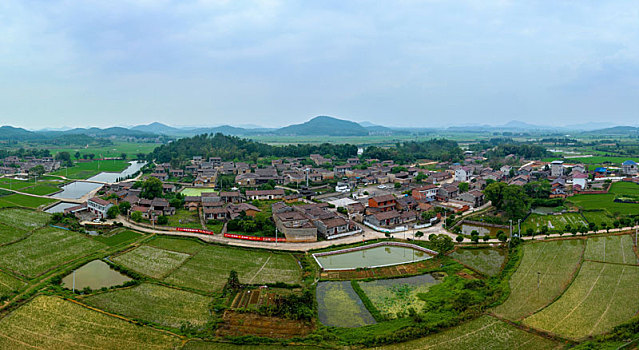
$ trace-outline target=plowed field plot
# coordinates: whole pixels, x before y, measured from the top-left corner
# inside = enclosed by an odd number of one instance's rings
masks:
[[[505,253],[501,250],[490,248],[486,248],[482,249],[457,249],[449,256],[455,259],[477,271],[492,276],[497,275],[500,271],[505,259]]]
[[[183,323],[188,322],[195,326],[203,326],[207,321],[209,316],[208,307],[211,298],[197,294],[154,284],[142,284],[133,288],[122,289],[111,292],[103,293],[88,297],[82,300],[87,304],[106,311],[122,315],[129,318],[145,320],[165,326],[179,328]]]
[[[28,277],[34,277],[45,272],[50,269],[72,260],[89,254],[105,247],[104,244],[94,241],[78,233],[64,230],[48,227],[34,231],[28,238],[12,244],[0,247],[0,265]]]
[[[622,236],[592,237],[587,240],[586,250],[583,258],[595,261],[628,264],[637,264],[638,260],[633,249],[633,239],[631,235],[624,235]]]
[[[575,280],[564,294],[556,301],[541,311],[523,320],[526,325],[573,339],[578,339],[591,335],[599,334],[610,330],[615,326],[632,318],[639,310],[639,266],[634,266],[602,263],[586,261],[581,268]]]
[[[566,225],[570,225],[573,227],[587,226],[587,224],[581,215],[577,213],[566,213],[559,215],[546,215],[532,214],[521,224],[522,233],[526,231],[528,228],[532,228],[536,232],[540,232],[541,226],[547,226],[552,231],[560,231],[565,232]]]
[[[45,226],[49,220],[51,215],[47,213],[24,209],[12,208],[8,208],[6,209],[0,209],[0,223],[26,230],[31,230]]]
[[[399,315],[406,314],[410,307],[419,312],[425,303],[416,296],[420,293],[426,293],[431,286],[441,282],[428,274],[424,275],[394,279],[378,280],[367,282],[359,282],[360,287],[365,293],[373,304],[382,314],[389,318],[395,318]]]
[[[211,245],[206,246],[179,268],[170,274],[165,280],[167,282],[204,291],[214,291],[222,288],[226,281],[232,269],[238,272],[240,282],[246,284],[259,284],[281,282],[295,284],[300,282],[301,270],[295,258],[291,254],[274,253],[266,251],[257,251]]]
[[[436,350],[456,350],[460,349],[479,350],[508,350],[512,349],[531,350],[540,350],[562,348],[561,344],[534,334],[526,332],[490,316],[483,316],[479,318],[449,329],[437,334],[416,340],[377,348],[385,350],[419,350],[423,349]]]
[[[140,247],[113,258],[114,261],[138,272],[154,278],[162,278],[185,262],[191,256],[188,254],[175,252],[148,246],[140,246]]]
[[[319,319],[321,323],[328,326],[343,327],[359,327],[376,323],[374,319],[353,289],[349,281],[343,281],[339,282],[319,282],[316,291]]]
[[[551,302],[563,292],[570,283],[578,268],[584,248],[584,240],[561,240],[557,241],[530,243],[524,245],[523,258],[518,268],[509,281],[511,292],[506,302],[494,309],[495,313],[512,320],[518,320],[533,313]],[[537,288],[539,282],[540,288]]]
[[[244,290],[236,295],[231,304],[231,309],[259,309],[259,307],[264,306],[275,305],[275,299],[278,294],[276,291],[267,289],[250,289],[248,290]]]
[[[20,239],[24,237],[28,234],[28,231],[16,227],[10,226],[0,223],[0,244],[4,245],[15,241]]]
[[[147,327],[137,326],[131,323],[90,310],[74,303],[50,296],[39,296],[28,303],[9,314],[0,321],[0,348],[5,349],[77,349],[81,348],[104,349],[172,349],[181,342],[178,338]]]
[[[26,285],[24,282],[4,272],[0,272],[0,296],[8,296],[12,294],[19,289]]]
[[[204,244],[192,239],[173,238],[164,236],[157,236],[144,244],[162,249],[175,251],[190,254],[194,254],[198,252],[207,245]]]
[[[221,336],[238,336],[249,335],[262,336],[274,338],[289,338],[297,336],[303,336],[309,334],[314,328],[312,323],[274,317],[270,317],[249,313],[239,313],[231,311],[226,311],[223,318],[225,323],[217,330],[216,335]]]

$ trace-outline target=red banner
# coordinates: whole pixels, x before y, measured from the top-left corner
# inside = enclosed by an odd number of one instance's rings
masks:
[[[215,232],[201,229],[185,228],[177,227],[176,230],[179,231],[185,232],[200,233],[204,234],[213,235],[214,233]]]
[[[257,241],[276,242],[286,242],[286,239],[284,238],[264,237],[252,236],[233,234],[226,233],[223,237],[245,240]]]

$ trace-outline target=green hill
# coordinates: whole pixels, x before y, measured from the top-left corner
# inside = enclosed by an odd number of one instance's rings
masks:
[[[326,116],[319,116],[301,124],[296,124],[281,128],[275,131],[276,134],[283,135],[309,136],[314,135],[339,136],[365,136],[369,135],[369,131],[359,124],[351,121],[348,121]]]

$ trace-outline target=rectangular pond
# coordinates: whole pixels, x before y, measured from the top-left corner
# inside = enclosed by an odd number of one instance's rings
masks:
[[[427,293],[430,287],[441,282],[441,278],[436,278],[430,274],[425,274],[416,276],[392,279],[383,279],[366,282],[362,281],[358,282],[360,287],[365,293],[374,306],[384,315],[388,318],[400,318],[407,315],[410,307],[418,311],[422,309],[425,304],[417,295],[421,293]]]
[[[325,253],[317,253],[312,255],[323,270],[342,270],[362,268],[371,268],[396,265],[415,262],[429,259],[437,253],[415,245],[408,244],[388,243],[380,243],[371,245]]]
[[[62,192],[56,193],[50,197],[56,198],[79,199],[90,192],[103,186],[102,184],[93,183],[80,181],[76,181],[62,187]]]
[[[319,282],[316,291],[316,295],[318,306],[318,317],[321,323],[327,326],[340,327],[359,327],[377,323],[374,319],[352,287],[350,281],[341,281],[337,282]]]
[[[88,180],[101,182],[114,183],[120,179],[124,179],[134,174],[140,170],[140,169],[146,165],[146,162],[138,161],[131,161],[129,167],[123,171],[118,173],[116,172],[103,172],[96,175],[88,179]]]
[[[53,213],[57,213],[64,212],[65,209],[79,205],[75,203],[64,202],[60,202],[56,204],[45,210],[45,212],[53,214]]]
[[[75,290],[81,290],[87,287],[95,290],[103,287],[107,288],[120,285],[132,280],[131,278],[113,269],[106,263],[100,260],[93,260],[75,271]],[[73,286],[73,272],[62,279],[62,286],[71,290]]]

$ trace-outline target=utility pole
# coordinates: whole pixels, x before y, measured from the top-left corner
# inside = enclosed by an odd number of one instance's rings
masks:
[[[518,219],[518,235],[520,239],[522,237],[521,232],[521,219]]]
[[[278,230],[276,226],[276,237],[275,246],[277,246],[278,240]]]
[[[537,272],[537,281],[538,291],[540,287],[540,272]]]
[[[74,270],[73,273],[73,280],[72,291],[75,292],[75,278],[76,270]]]
[[[511,247],[512,239],[512,219],[510,219],[509,222],[510,222],[509,227],[510,234],[509,247]]]

